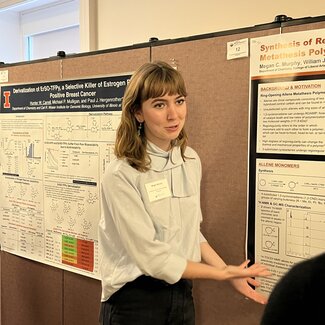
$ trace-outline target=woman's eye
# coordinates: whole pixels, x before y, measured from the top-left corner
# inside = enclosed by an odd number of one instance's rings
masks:
[[[183,98],[179,99],[175,102],[180,105],[184,103],[185,101],[185,99]]]
[[[164,107],[164,103],[158,103],[160,102],[154,104],[154,108],[163,108]]]

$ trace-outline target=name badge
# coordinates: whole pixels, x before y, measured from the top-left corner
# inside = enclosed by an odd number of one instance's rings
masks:
[[[156,181],[145,184],[146,189],[149,199],[150,203],[164,198],[171,197],[171,192],[168,185],[167,180],[168,179],[162,179],[157,181]]]

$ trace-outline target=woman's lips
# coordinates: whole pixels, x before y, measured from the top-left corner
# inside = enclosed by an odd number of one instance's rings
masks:
[[[179,125],[173,125],[175,126],[166,127],[165,129],[168,131],[173,132],[178,130]]]

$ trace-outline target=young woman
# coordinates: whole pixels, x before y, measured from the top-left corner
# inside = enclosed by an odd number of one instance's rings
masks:
[[[102,325],[135,325],[194,324],[195,320],[192,293],[191,279],[199,278],[219,280],[229,280],[237,290],[249,298],[261,303],[265,303],[265,298],[253,290],[250,285],[259,285],[252,277],[269,275],[268,270],[262,265],[254,264],[248,268],[248,260],[237,266],[227,266],[205,239],[200,231],[201,216],[200,199],[201,164],[197,153],[187,145],[187,137],[184,127],[187,112],[186,101],[187,92],[184,81],[180,73],[164,62],[146,63],[133,74],[125,92],[122,105],[122,118],[117,133],[115,148],[116,159],[108,167],[102,183],[102,215],[99,226],[99,246],[102,253],[100,264],[102,287],[102,300],[100,320]]]

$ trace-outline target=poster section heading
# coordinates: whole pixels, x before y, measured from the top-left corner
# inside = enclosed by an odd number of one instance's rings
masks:
[[[116,76],[90,79],[48,82],[44,83],[10,85],[1,87],[1,113],[17,113],[60,112],[95,111],[117,111],[121,110],[121,104],[125,89],[130,79],[131,75]]]

